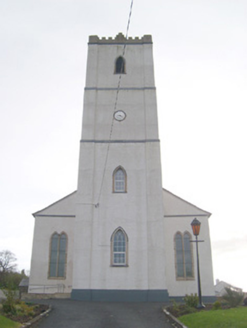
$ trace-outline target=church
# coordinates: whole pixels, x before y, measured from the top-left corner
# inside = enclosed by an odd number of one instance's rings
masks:
[[[194,238],[190,224],[196,217],[201,223],[200,239],[205,241],[199,245],[202,296],[205,302],[214,299],[214,290],[211,247],[208,221],[211,214],[178,197],[162,187],[162,179],[156,96],[152,47],[152,38],[149,34],[139,38],[126,37],[120,33],[114,38],[100,38],[96,36],[89,36],[86,79],[84,95],[82,131],[80,142],[80,151],[77,190],[34,214],[35,222],[29,286],[29,294],[50,294],[85,301],[151,301],[165,302],[171,299],[179,300],[187,294],[197,293],[197,268],[195,243],[191,242]]]

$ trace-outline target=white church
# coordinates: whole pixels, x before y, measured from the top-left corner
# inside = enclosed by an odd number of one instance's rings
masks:
[[[210,238],[208,221],[210,214],[162,188],[162,179],[154,70],[152,48],[152,38],[149,34],[139,38],[126,38],[120,33],[114,38],[89,37],[86,82],[84,93],[84,101],[77,190],[45,208],[33,214],[35,220],[29,289],[29,293],[38,294],[54,294],[84,301],[155,301],[164,302],[170,299],[181,299],[186,294],[197,293],[197,268],[195,243],[189,242],[194,239],[190,223],[196,218],[201,222],[200,239],[205,241],[199,245],[202,297],[204,301],[214,299],[214,287]]]

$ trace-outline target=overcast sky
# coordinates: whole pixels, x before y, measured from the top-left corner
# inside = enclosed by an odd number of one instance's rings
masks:
[[[247,98],[247,0],[134,0],[129,35],[133,37],[152,33],[154,54],[155,76],[157,91],[164,188],[203,209],[212,213],[210,220],[211,240],[213,255],[214,277],[229,282],[247,291],[246,266],[247,248],[247,217],[246,208],[247,164],[246,145],[247,137],[246,120]],[[0,144],[1,150],[0,173],[0,198],[1,202],[0,231],[0,250],[7,249],[15,253],[18,259],[18,269],[30,269],[30,264],[34,219],[31,214],[76,190],[84,88],[88,35],[115,37],[120,31],[125,35],[131,0],[9,0],[0,2]]]

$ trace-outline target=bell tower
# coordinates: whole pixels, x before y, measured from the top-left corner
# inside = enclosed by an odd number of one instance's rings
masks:
[[[157,111],[151,36],[146,34],[141,38],[125,38],[122,34],[118,34],[115,39],[89,36],[86,83],[84,97],[82,132],[80,143],[80,151],[78,185],[75,223],[72,298],[81,300],[136,301],[168,301],[168,295],[165,274],[165,259],[163,217],[162,183]]]

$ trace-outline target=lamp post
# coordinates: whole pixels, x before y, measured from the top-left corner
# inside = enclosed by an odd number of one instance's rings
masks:
[[[196,237],[196,240],[194,241],[192,241],[196,243],[197,265],[197,269],[198,287],[198,291],[199,303],[197,307],[198,308],[205,308],[205,306],[202,302],[201,289],[200,277],[199,260],[198,246],[198,242],[203,242],[198,240],[198,236],[200,232],[200,228],[201,222],[195,218],[192,222],[191,224],[194,236]]]

